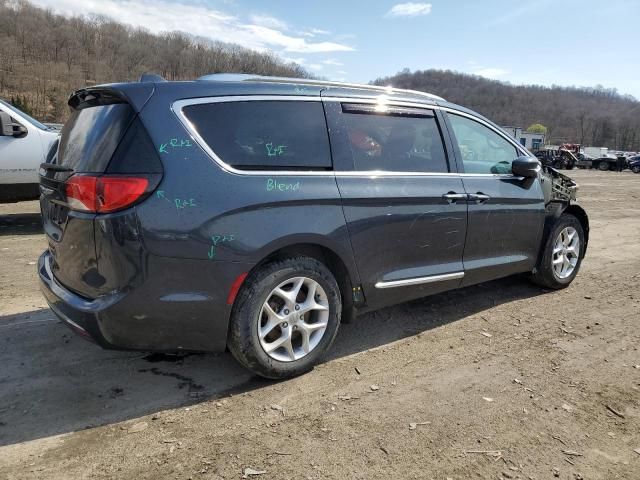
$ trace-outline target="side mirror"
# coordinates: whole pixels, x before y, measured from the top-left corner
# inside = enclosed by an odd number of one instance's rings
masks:
[[[0,111],[0,136],[4,136],[21,137],[27,134],[28,130],[24,126],[14,122],[9,114],[3,111]]]
[[[0,111],[0,136],[13,136],[13,123],[10,116],[5,111]]]
[[[522,156],[515,159],[512,163],[512,173],[517,176],[528,178],[536,178],[541,170],[540,162],[535,158],[527,156]]]

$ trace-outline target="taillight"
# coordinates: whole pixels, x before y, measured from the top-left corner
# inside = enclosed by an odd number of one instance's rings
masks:
[[[141,176],[105,176],[75,175],[66,180],[66,195],[69,206],[75,210],[98,213],[105,213],[112,212],[126,208],[138,201],[148,191],[149,179]]]

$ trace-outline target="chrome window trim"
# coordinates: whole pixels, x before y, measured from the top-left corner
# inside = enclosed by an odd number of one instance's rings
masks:
[[[380,281],[375,284],[376,289],[382,289],[416,285],[431,283],[450,280],[459,279],[464,277],[464,272],[455,272],[451,273],[421,277],[417,277],[406,279],[391,281]]]
[[[320,102],[324,101],[358,103],[382,103],[393,106],[421,108],[427,110],[440,110],[453,113],[467,117],[482,124],[501,136],[514,145],[518,150],[523,151],[520,145],[508,137],[506,133],[499,130],[485,121],[473,115],[448,107],[430,104],[389,99],[387,95],[382,94],[376,99],[352,97],[330,97],[295,95],[242,95],[192,98],[174,101],[171,105],[171,109],[193,139],[214,161],[221,168],[228,173],[249,176],[278,176],[353,177],[396,177],[400,176],[415,177],[473,177],[522,178],[509,174],[484,174],[449,172],[397,172],[375,171],[345,171],[295,170],[246,170],[238,169],[228,164],[218,156],[199,134],[192,123],[188,120],[183,110],[186,106],[216,103],[248,101],[299,101]],[[526,155],[531,156],[527,151]]]

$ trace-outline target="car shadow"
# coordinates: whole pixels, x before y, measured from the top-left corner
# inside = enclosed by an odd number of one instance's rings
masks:
[[[0,398],[0,446],[136,418],[168,408],[175,408],[265,387],[273,383],[250,374],[237,364],[230,354],[189,354],[175,355],[103,350],[75,335],[47,309],[0,317]],[[327,361],[360,352],[456,321],[503,303],[539,295],[545,292],[525,282],[511,278],[428,297],[359,316],[353,323],[342,325]]]
[[[15,235],[30,235],[43,233],[42,219],[40,213],[16,213],[14,214],[4,214],[0,215],[0,236]]]

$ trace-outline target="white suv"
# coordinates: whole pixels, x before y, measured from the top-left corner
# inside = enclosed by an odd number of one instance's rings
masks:
[[[59,131],[45,125],[0,99],[0,202],[12,202],[35,199],[39,198],[38,175],[39,165],[45,161],[47,154],[59,137]]]

